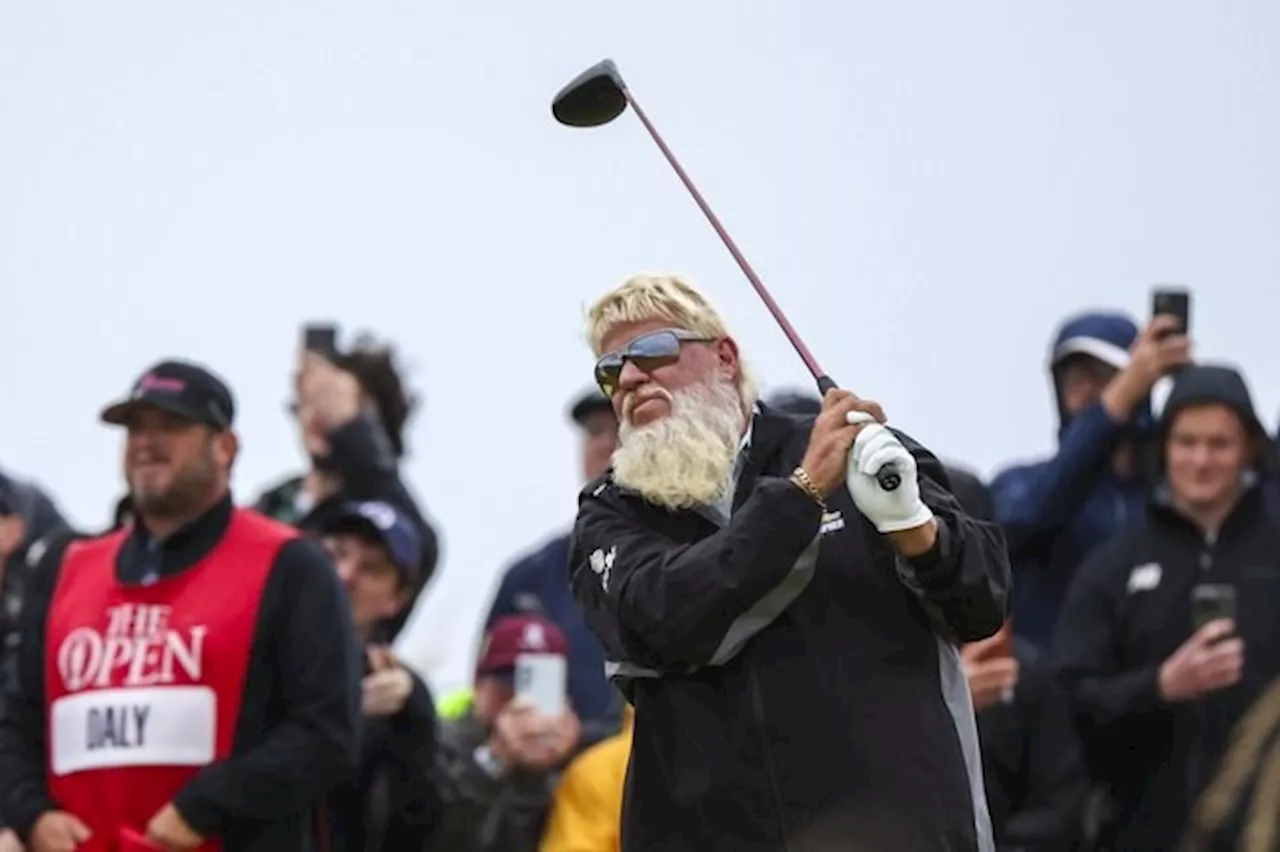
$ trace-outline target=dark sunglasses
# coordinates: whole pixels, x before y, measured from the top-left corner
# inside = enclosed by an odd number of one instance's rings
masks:
[[[664,329],[642,335],[629,342],[623,349],[603,354],[595,364],[595,380],[606,397],[613,398],[619,387],[621,373],[626,362],[631,361],[645,373],[679,358],[682,342],[708,342],[714,339],[688,331],[677,329]]]

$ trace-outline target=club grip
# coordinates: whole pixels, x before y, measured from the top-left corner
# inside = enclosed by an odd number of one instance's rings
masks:
[[[896,490],[901,484],[901,478],[895,466],[887,463],[876,472],[876,479],[882,490],[887,491]],[[830,376],[824,374],[816,378],[817,386],[821,395],[825,397],[827,392],[838,387],[838,386]]]
[[[901,483],[901,478],[893,464],[886,464],[879,469],[876,473],[876,478],[882,490],[889,491],[897,490]]]

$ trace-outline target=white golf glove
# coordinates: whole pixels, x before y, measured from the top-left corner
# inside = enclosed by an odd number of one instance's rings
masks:
[[[847,486],[857,508],[882,534],[920,527],[933,517],[931,510],[921,501],[915,459],[892,432],[865,412],[855,411],[848,415],[849,424],[868,423],[858,434],[849,454],[847,470]],[[892,492],[882,489],[875,475],[886,464],[892,465],[900,479],[900,485]]]

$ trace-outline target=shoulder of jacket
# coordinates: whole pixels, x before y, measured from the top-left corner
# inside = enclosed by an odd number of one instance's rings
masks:
[[[1151,562],[1147,556],[1151,551],[1150,544],[1164,534],[1153,525],[1149,516],[1144,514],[1134,522],[1123,526],[1089,554],[1080,565],[1079,573],[1089,582],[1107,586],[1126,585],[1132,571]]]
[[[618,487],[612,476],[612,471],[607,471],[606,473],[588,482],[579,492],[579,501],[580,505],[586,502],[608,500],[618,495]]]
[[[995,473],[991,480],[990,487],[995,488],[1006,488],[1012,485],[1020,485],[1029,484],[1029,480],[1039,474],[1049,464],[1048,460],[1037,460],[1033,461],[1016,463],[1002,468]]]
[[[240,535],[246,534],[254,540],[273,545],[281,545],[287,542],[302,537],[297,528],[276,520],[254,509],[239,507],[233,510],[233,519],[238,522]]]
[[[27,569],[35,569],[51,555],[65,552],[70,545],[87,537],[83,534],[74,531],[69,528],[65,528],[40,537],[30,543],[23,555],[23,561]]]
[[[481,742],[481,738],[477,736],[477,729],[469,713],[456,718],[446,718],[441,721],[438,728],[438,746],[443,749],[456,752],[470,752]]]
[[[545,540],[522,552],[510,563],[503,575],[523,576],[527,572],[541,577],[539,572],[543,569],[548,561],[554,560],[558,562],[558,557],[569,545],[570,533],[562,530]]]
[[[302,486],[305,479],[301,476],[296,475],[287,477],[265,487],[254,500],[254,505],[258,507],[267,506],[291,501]]]
[[[110,549],[126,541],[131,534],[132,528],[126,527],[94,535],[73,535],[66,539],[64,551],[64,560],[74,554],[93,553]],[[56,539],[46,546],[46,553],[51,549]]]

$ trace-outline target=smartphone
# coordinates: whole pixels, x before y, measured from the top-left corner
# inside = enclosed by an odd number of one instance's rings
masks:
[[[1190,307],[1190,291],[1184,288],[1166,287],[1161,287],[1154,290],[1152,296],[1152,316],[1165,315],[1174,316],[1179,322],[1179,331],[1183,334],[1189,333]]]
[[[566,705],[566,682],[567,676],[566,657],[557,654],[528,653],[517,656],[515,663],[515,698],[529,704],[541,716],[557,716],[564,712]]]
[[[330,360],[334,359],[338,353],[337,344],[338,329],[336,324],[307,324],[303,330],[303,351],[315,352]]]
[[[1237,601],[1235,587],[1225,584],[1199,584],[1194,587],[1191,594],[1192,614],[1192,629],[1198,630],[1211,621],[1222,619],[1234,621],[1237,616]]]

